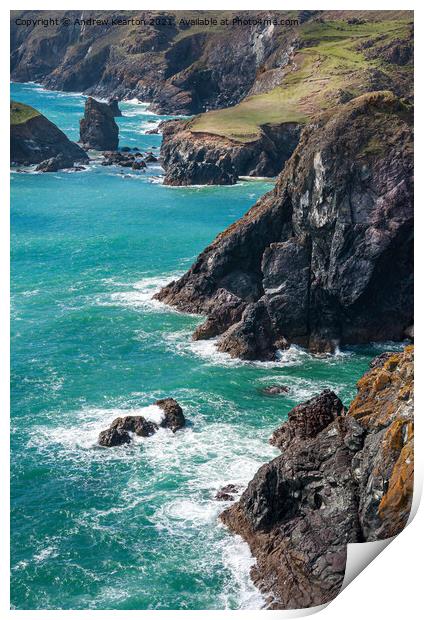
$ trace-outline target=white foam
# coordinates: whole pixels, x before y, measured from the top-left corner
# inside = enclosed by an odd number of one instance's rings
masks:
[[[182,406],[189,425],[177,433],[162,428],[150,438],[137,438],[131,445],[108,449],[96,446],[98,433],[109,425],[114,418],[126,415],[142,415],[156,422],[162,411],[155,405],[100,408],[85,408],[67,414],[66,419],[53,412],[45,425],[32,428],[28,447],[40,450],[43,459],[54,462],[58,457],[85,467],[87,463],[96,462],[106,467],[117,461],[126,461],[128,475],[113,506],[104,509],[90,508],[78,516],[78,526],[110,531],[110,514],[116,514],[118,519],[135,518],[147,503],[157,508],[149,518],[154,527],[180,539],[186,537],[193,551],[186,561],[196,561],[196,570],[216,572],[227,571],[221,599],[223,606],[251,609],[262,607],[263,601],[250,579],[249,573],[252,560],[247,545],[219,525],[218,516],[227,504],[214,499],[217,490],[226,484],[233,483],[245,487],[260,465],[279,453],[267,441],[271,429],[240,426],[240,414],[234,403],[216,395],[193,389],[183,388],[172,393]],[[161,487],[158,481],[169,479],[175,470],[179,473],[178,487]],[[128,402],[144,399],[152,401],[164,394],[132,393]],[[218,413],[215,418],[204,417],[208,409]],[[145,475],[147,464],[151,474]],[[48,556],[46,550],[40,559]]]
[[[143,310],[149,312],[175,312],[177,311],[152,297],[170,282],[181,277],[182,273],[171,274],[144,278],[132,284],[125,285],[121,283],[116,284],[121,287],[128,286],[131,290],[103,294],[95,298],[96,305],[103,306],[120,306]]]
[[[41,563],[45,560],[52,557],[57,557],[58,553],[57,549],[52,546],[50,546],[43,549],[38,553],[33,556],[33,560],[37,563]]]
[[[255,564],[255,560],[250,551],[249,547],[240,536],[237,535],[232,537],[231,541],[226,541],[222,548],[222,557],[224,565],[230,572],[232,576],[232,580],[226,583],[223,591],[221,595],[222,605],[223,609],[230,609],[234,607],[233,601],[238,609],[261,609],[265,603],[263,596],[253,583],[250,577],[251,568]]]
[[[53,445],[58,445],[67,452],[68,456],[79,458],[83,457],[82,451],[88,451],[96,447],[99,433],[110,425],[115,418],[130,415],[138,415],[159,424],[163,420],[164,412],[157,405],[149,405],[144,407],[126,408],[113,408],[109,409],[99,408],[86,408],[70,416],[78,423],[60,426],[38,426],[34,428],[28,443],[28,448],[35,447],[45,451]],[[134,443],[137,444],[140,438],[134,437]],[[110,455],[115,451],[109,451]]]
[[[172,349],[181,355],[195,355],[200,357],[212,365],[218,365],[230,367],[243,365],[252,366],[259,368],[277,368],[302,365],[306,359],[313,359],[313,355],[307,351],[293,345],[288,349],[284,351],[278,351],[275,361],[259,361],[243,360],[238,358],[234,358],[229,354],[218,350],[219,337],[203,340],[192,341],[192,330],[184,330],[163,335],[164,340],[172,345]]]
[[[146,419],[159,425],[164,419],[165,415],[163,410],[158,406],[153,404],[142,409],[142,414]]]

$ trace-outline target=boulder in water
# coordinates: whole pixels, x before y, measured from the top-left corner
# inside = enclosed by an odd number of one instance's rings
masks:
[[[150,437],[159,429],[159,425],[147,419],[143,416],[138,415],[119,417],[114,420],[108,428],[99,434],[98,443],[103,446],[111,447],[129,443],[131,442],[130,432],[141,437]],[[155,404],[165,413],[160,423],[160,427],[168,428],[174,432],[185,425],[185,419],[181,406],[172,398],[158,400]]]
[[[233,501],[235,498],[235,493],[236,495],[241,488],[237,485],[231,483],[224,486],[218,490],[215,496],[215,500],[220,501]]]
[[[73,158],[60,154],[55,156],[47,159],[38,164],[36,168],[36,172],[56,172],[63,169],[68,168],[72,168],[74,163]]]
[[[172,398],[167,398],[159,400],[154,403],[163,410],[165,415],[160,425],[162,427],[171,429],[174,432],[180,429],[185,426],[185,417],[182,409],[178,403]]]
[[[98,441],[99,445],[106,447],[113,447],[121,445],[130,443],[130,437],[128,432],[115,428],[111,427],[101,432],[99,435]]]

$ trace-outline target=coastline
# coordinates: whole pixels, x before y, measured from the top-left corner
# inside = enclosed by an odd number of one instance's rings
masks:
[[[117,37],[89,58],[97,33],[89,34],[83,47],[77,31],[50,40],[35,29],[22,37],[12,26],[12,76],[30,75],[41,58],[36,46],[44,44],[47,59],[39,83],[11,81],[10,91],[19,103],[11,111],[11,127],[28,143],[28,121],[51,123],[65,139],[62,150],[85,148],[90,161],[62,160],[34,132],[36,147],[47,147],[41,162],[12,169],[11,474],[11,600],[13,609],[136,609],[241,610],[309,608],[337,597],[345,570],[346,543],[386,539],[403,531],[412,500],[413,444],[413,246],[412,48],[411,13],[400,11],[394,39],[390,14],[366,11],[364,19],[324,12],[304,14],[293,31],[262,30],[225,32],[150,29],[149,40]],[[175,403],[184,422],[164,424],[163,401]],[[57,56],[48,57],[55,40]],[[108,431],[122,435],[110,441]]]

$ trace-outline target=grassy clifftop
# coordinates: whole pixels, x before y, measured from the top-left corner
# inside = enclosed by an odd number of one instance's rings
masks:
[[[40,113],[35,109],[28,105],[13,101],[11,101],[10,106],[10,123],[12,126],[22,124],[35,117],[40,116]]]
[[[338,14],[324,15],[311,22],[307,22],[298,26],[291,57],[284,70],[284,75],[279,85],[265,93],[249,96],[236,106],[201,114],[193,120],[190,127],[193,132],[205,132],[225,136],[240,143],[257,139],[262,124],[279,124],[285,122],[305,122],[313,115],[368,91],[386,89],[395,90],[399,95],[412,86],[412,51],[410,44],[412,37],[412,14],[407,12],[361,12],[359,17],[349,17],[353,12],[345,12],[341,20]]]

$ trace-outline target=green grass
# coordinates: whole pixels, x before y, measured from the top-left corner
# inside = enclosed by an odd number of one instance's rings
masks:
[[[368,89],[364,87],[371,66],[388,74],[401,71],[406,75],[410,72],[410,67],[395,67],[378,58],[369,61],[359,47],[362,42],[372,40],[372,46],[386,44],[396,38],[408,38],[408,31],[411,21],[410,17],[397,18],[398,19],[384,19],[380,21],[367,21],[363,24],[350,25],[345,21],[308,22],[298,27],[299,48],[296,52],[293,61],[280,85],[271,91],[246,98],[239,104],[230,108],[208,112],[194,118],[190,127],[193,132],[204,132],[224,136],[237,142],[248,142],[259,138],[261,124],[280,124],[284,122],[305,122],[315,114],[325,110],[337,103],[340,91],[348,91],[353,97],[363,93]]]
[[[10,107],[10,125],[16,125],[21,124],[26,122],[32,118],[40,116],[40,113],[35,109],[30,106],[17,102],[11,100]]]

